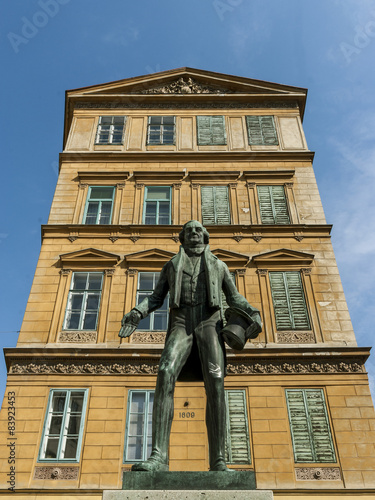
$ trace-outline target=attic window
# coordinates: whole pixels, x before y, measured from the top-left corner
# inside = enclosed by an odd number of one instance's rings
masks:
[[[100,116],[98,126],[96,138],[96,144],[107,144],[120,145],[123,143],[123,139],[125,124],[125,116]]]

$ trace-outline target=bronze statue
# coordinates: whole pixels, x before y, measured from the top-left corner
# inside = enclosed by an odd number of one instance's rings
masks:
[[[229,320],[241,316],[246,322],[243,345],[247,339],[256,337],[262,329],[259,311],[250,305],[247,301],[237,290],[226,264],[211,253],[208,246],[209,234],[200,222],[192,220],[184,225],[179,236],[182,245],[178,254],[171,259],[163,268],[154,292],[124,316],[119,337],[129,337],[138,326],[140,320],[162,305],[167,294],[170,293],[170,308],[169,325],[164,349],[161,356],[155,393],[152,422],[152,452],[150,458],[144,462],[133,465],[132,470],[141,471],[168,471],[168,446],[174,408],[173,397],[176,380],[191,368],[201,372],[207,396],[206,424],[208,433],[210,471],[226,471],[225,452],[226,414],[224,392],[224,380],[226,364],[224,341],[221,333],[223,327],[222,316],[222,290],[231,309]],[[234,323],[234,336],[237,337],[238,325]],[[230,333],[224,338],[231,344]]]

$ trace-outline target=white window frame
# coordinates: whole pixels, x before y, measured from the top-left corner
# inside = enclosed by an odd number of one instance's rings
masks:
[[[136,299],[136,305],[144,299],[144,296],[140,301],[140,294],[145,295],[151,295],[160,275],[160,272],[150,271],[139,271],[138,274],[137,292]],[[161,315],[162,311],[158,310],[152,312],[148,317],[150,324],[149,328],[142,328],[142,320],[138,327],[139,331],[166,331],[168,328],[157,330],[154,328],[155,320],[155,315]],[[142,274],[153,274],[153,289],[147,290],[141,290],[140,285]],[[169,313],[169,293],[165,299],[163,306],[166,305],[166,325],[168,325]]]
[[[123,463],[134,463],[147,460],[151,452],[152,422],[152,414],[149,410],[151,401],[153,401],[155,390],[129,390],[128,394],[127,415],[126,422],[125,441]],[[131,407],[132,399],[134,394],[145,394],[145,409],[143,416],[142,434],[136,435],[130,435],[129,432],[131,415],[136,413],[131,411]],[[130,439],[136,437],[141,439],[142,452],[141,457],[136,459],[129,456],[129,443]]]
[[[115,186],[100,186],[94,185],[89,187],[85,207],[83,219],[83,224],[88,225],[95,225],[104,224],[100,221],[102,210],[102,202],[111,202],[111,209],[108,223],[105,223],[106,226],[112,223],[112,219],[114,203],[115,193]],[[112,188],[112,197],[107,199],[95,198],[91,197],[92,190],[98,188]],[[86,222],[87,217],[88,213],[89,203],[92,202],[98,202],[98,209],[96,215],[96,219],[95,223],[90,223]]]
[[[126,116],[118,116],[116,115],[112,116],[104,115],[99,117],[98,125],[97,130],[95,141],[95,145],[102,145],[109,144],[118,145],[122,145],[124,141],[124,135],[126,120]],[[122,128],[122,132],[121,141],[113,142],[113,137],[116,131],[116,126],[120,125],[113,122],[115,118],[123,118]],[[103,133],[102,128],[104,125],[107,126],[109,125],[108,137],[108,141],[104,142],[100,142],[100,138]],[[106,118],[111,118],[111,123],[102,124],[103,118],[108,119]],[[106,133],[107,135],[107,130]]]

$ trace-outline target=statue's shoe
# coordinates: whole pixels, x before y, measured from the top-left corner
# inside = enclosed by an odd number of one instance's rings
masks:
[[[147,461],[138,463],[133,465],[131,469],[133,471],[137,471],[158,472],[162,472],[169,471],[169,465],[160,461],[159,459],[150,457]]]
[[[218,471],[233,472],[233,469],[228,468],[224,460],[219,460],[215,462],[215,464],[210,469],[210,471]]]

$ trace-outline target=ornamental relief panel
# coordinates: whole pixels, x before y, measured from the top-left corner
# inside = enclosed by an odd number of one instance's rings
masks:
[[[79,467],[64,467],[46,466],[44,467],[35,467],[34,474],[34,479],[41,479],[46,480],[44,479],[61,480],[74,480],[78,479],[79,473]]]
[[[296,479],[299,480],[341,480],[341,475],[340,468],[336,467],[314,467],[304,468],[295,468]]]

